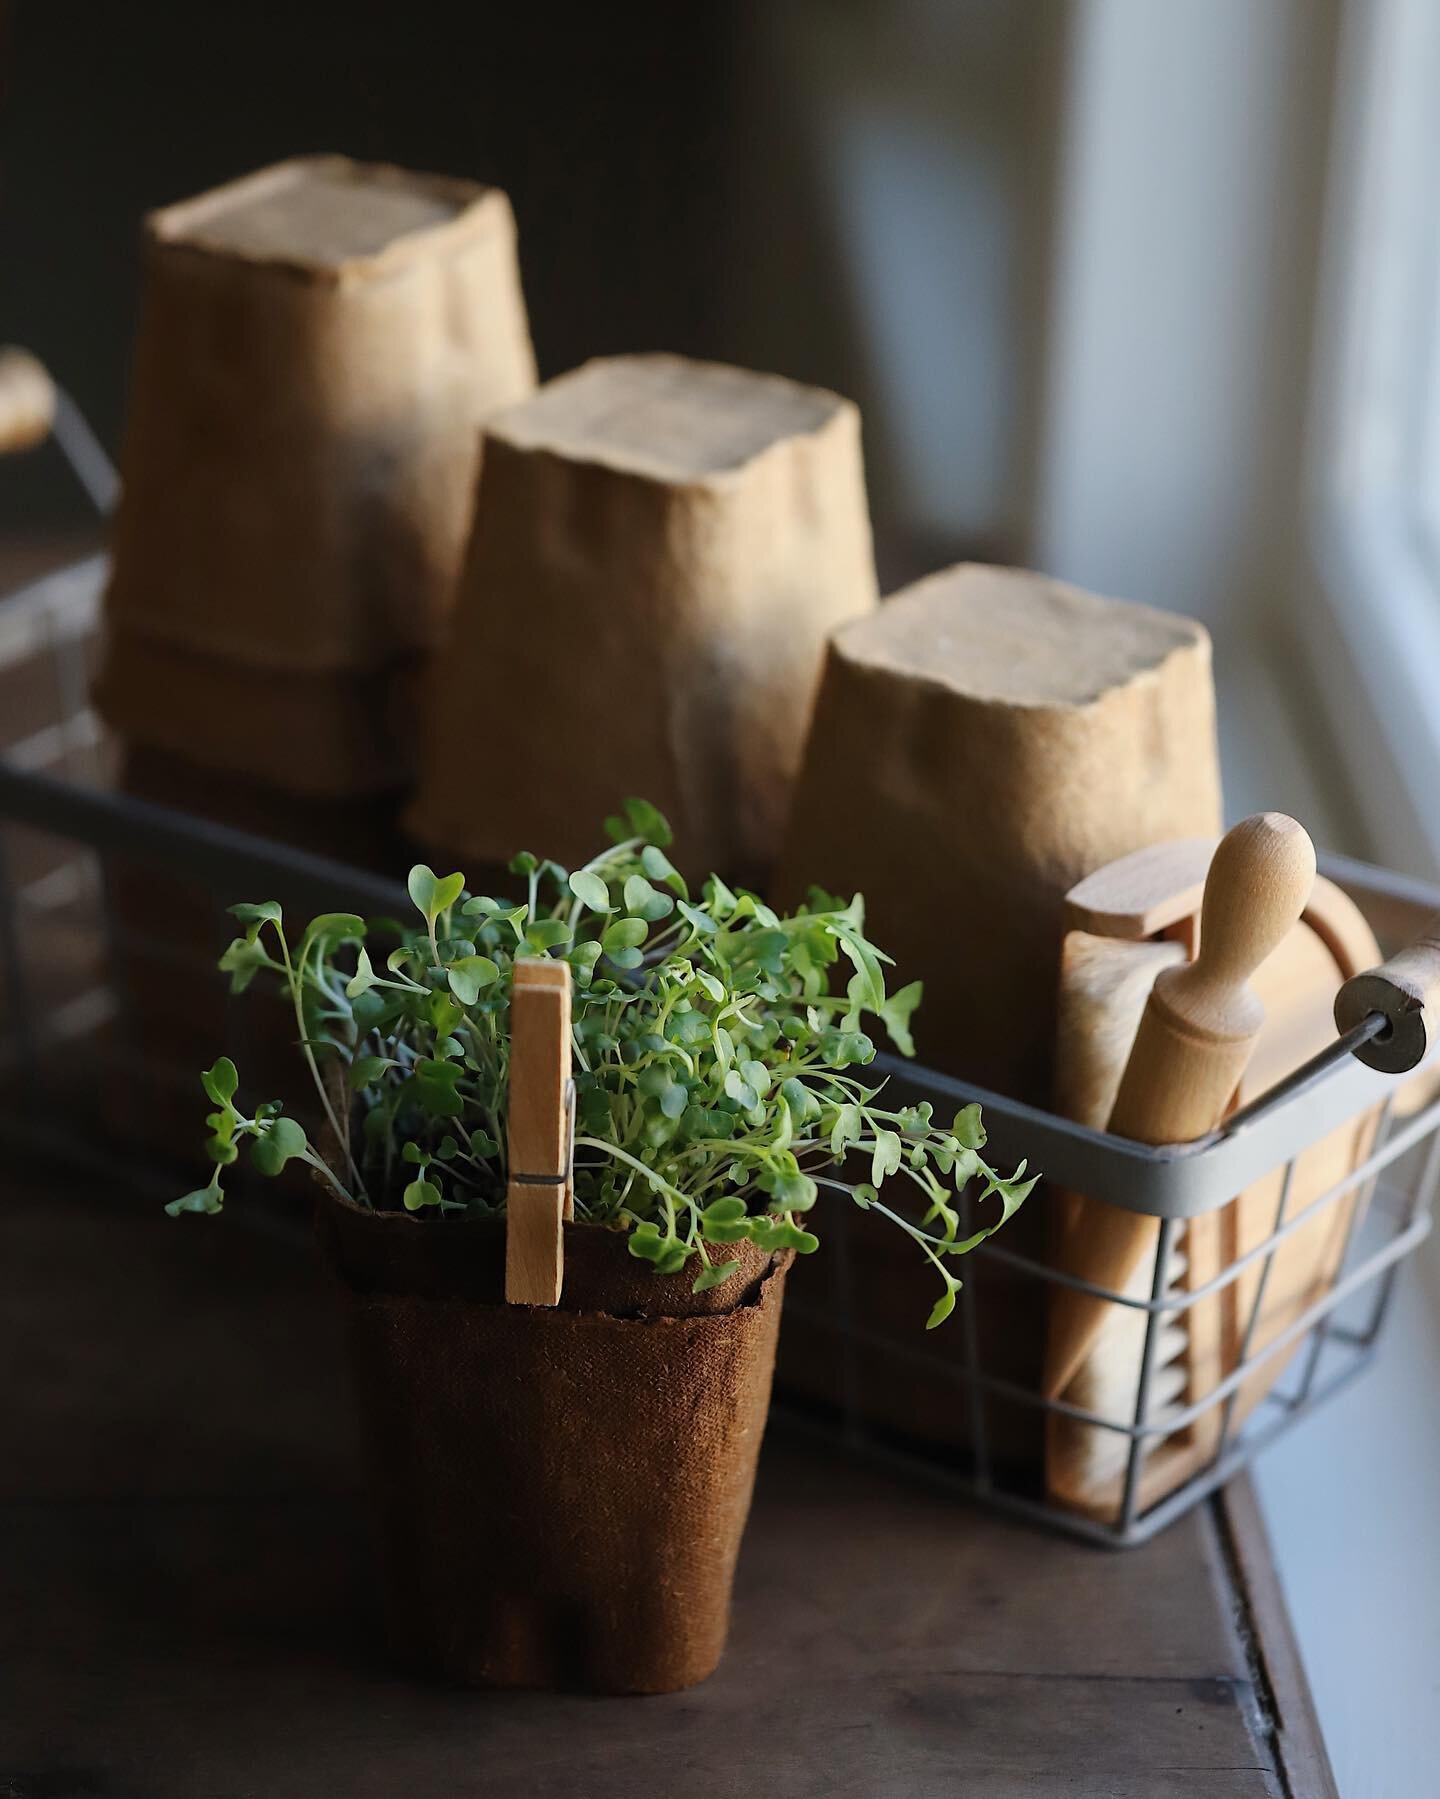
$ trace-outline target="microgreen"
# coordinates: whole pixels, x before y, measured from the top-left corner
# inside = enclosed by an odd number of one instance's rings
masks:
[[[856,1073],[873,1061],[872,1019],[906,1055],[919,983],[886,994],[887,957],[865,938],[863,902],[815,893],[788,917],[712,876],[695,899],[665,854],[671,830],[653,805],[633,799],[606,827],[614,842],[574,872],[524,852],[510,866],[526,889],[520,901],[466,893],[462,876],[415,867],[407,883],[423,929],[329,913],[309,923],[293,949],[275,902],[231,908],[243,930],[219,962],[239,992],[261,972],[278,977],[294,1008],[300,1044],[340,1155],[327,1160],[275,1101],[242,1111],[236,1067],[223,1056],[201,1079],[210,1102],[210,1184],[169,1204],[171,1214],[222,1209],[222,1174],[248,1142],[251,1164],[267,1175],[298,1159],[354,1203],[438,1216],[488,1217],[504,1213],[511,979],[516,958],[542,955],[568,963],[573,985],[573,1049],[577,1110],[574,1175],[576,1217],[627,1230],[629,1252],[667,1274],[695,1265],[696,1289],[720,1284],[736,1270],[724,1247],[747,1239],[763,1249],[813,1252],[822,1195],[837,1194],[894,1222],[932,1263],[943,1284],[929,1326],[950,1315],[960,1283],[950,1267],[1011,1217],[1034,1185],[1023,1165],[1005,1178],[980,1159],[986,1136],[977,1105],[940,1124],[928,1103],[891,1109],[879,1085]],[[962,1238],[960,1197],[974,1182],[977,1205],[997,1201],[995,1217]],[[352,1118],[336,1113],[348,1092]]]

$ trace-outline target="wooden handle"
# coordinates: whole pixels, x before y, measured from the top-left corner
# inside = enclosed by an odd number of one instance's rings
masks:
[[[51,432],[55,410],[55,389],[47,371],[35,357],[16,347],[2,347],[0,351],[0,453],[22,450],[43,442]]]
[[[1371,970],[1353,976],[1340,987],[1334,1007],[1336,1025],[1342,1034],[1365,1020],[1372,1013],[1382,1013],[1390,1023],[1388,1031],[1357,1048],[1354,1054],[1367,1065],[1384,1073],[1405,1073],[1423,1061],[1436,1037],[1436,1019],[1440,1014],[1440,915],[1436,916],[1416,942]]]
[[[1308,835],[1294,820],[1274,812],[1246,818],[1226,835],[1215,852],[1205,884],[1199,951],[1193,964],[1162,971],[1154,984],[1119,1089],[1108,1127],[1114,1134],[1153,1144],[1190,1141],[1212,1130],[1224,1115],[1255,1044],[1264,1012],[1249,984],[1250,977],[1300,919],[1315,879],[1315,853]]]
[[[563,1281],[563,1220],[572,1214],[570,1171],[571,985],[568,964],[545,959],[523,959],[515,962],[511,997],[505,1295],[507,1303],[553,1306],[559,1302]]]

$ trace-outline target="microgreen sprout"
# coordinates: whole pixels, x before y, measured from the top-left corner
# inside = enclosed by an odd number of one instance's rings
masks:
[[[511,976],[517,957],[560,958],[571,969],[577,1121],[574,1168],[575,1216],[629,1231],[629,1252],[669,1275],[694,1265],[696,1289],[722,1284],[740,1265],[725,1250],[744,1239],[766,1250],[815,1250],[814,1208],[825,1191],[889,1218],[933,1265],[943,1285],[928,1324],[950,1315],[960,1283],[950,1266],[1010,1218],[1034,1185],[1023,1164],[1006,1178],[981,1159],[986,1134],[976,1104],[940,1125],[928,1103],[887,1108],[882,1085],[859,1073],[873,1060],[872,1019],[906,1055],[920,983],[886,993],[887,957],[865,938],[863,904],[813,891],[807,905],[788,917],[713,875],[695,896],[668,857],[669,827],[653,805],[633,799],[607,826],[611,844],[573,872],[525,852],[509,865],[526,890],[520,901],[467,893],[462,876],[414,867],[407,883],[422,929],[331,912],[311,921],[292,950],[276,903],[232,907],[243,929],[219,963],[239,992],[260,973],[277,977],[294,1007],[300,1044],[338,1153],[318,1154],[301,1126],[271,1101],[247,1115],[235,1103],[239,1077],[227,1057],[204,1074],[213,1173],[207,1186],[170,1203],[169,1212],[221,1210],[223,1173],[248,1139],[251,1164],[267,1175],[298,1159],[351,1202],[439,1216],[488,1217],[504,1213]],[[973,1182],[976,1205],[998,1202],[988,1223],[962,1237],[960,1197]],[[340,1117],[339,1092],[348,1091],[351,1119]],[[375,943],[389,944],[377,969]]]

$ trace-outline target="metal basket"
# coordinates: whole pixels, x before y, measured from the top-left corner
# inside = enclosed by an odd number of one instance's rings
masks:
[[[1267,1443],[1361,1371],[1377,1343],[1401,1262],[1429,1233],[1431,1196],[1440,1167],[1440,1098],[1401,1118],[1393,1102],[1402,1083],[1364,1067],[1351,1052],[1382,1026],[1374,1017],[1200,1143],[1155,1149],[1117,1139],[889,1057],[880,1060],[897,1093],[947,1109],[980,1100],[997,1162],[1025,1157],[1061,1187],[1159,1221],[1146,1297],[1069,1278],[999,1239],[969,1257],[956,1331],[887,1330],[862,1321],[853,1302],[858,1216],[838,1206],[825,1223],[833,1277],[820,1320],[836,1342],[837,1395],[820,1421],[854,1447],[912,1462],[984,1501],[1094,1540],[1118,1546],[1142,1542],[1222,1482]],[[193,1026],[241,1052],[254,1017],[250,1000],[232,1010],[213,971],[214,945],[229,935],[222,908],[235,897],[276,897],[297,910],[342,907],[389,914],[405,910],[404,891],[382,876],[121,791],[118,755],[86,701],[105,563],[98,557],[35,582],[0,604],[0,1134],[9,1145],[88,1166],[106,1177],[175,1189],[172,1157],[140,1126],[183,1099],[182,1143],[194,1128],[197,1061],[183,1040]],[[1121,1419],[1059,1402],[986,1366],[976,1321],[989,1282],[1066,1284],[1145,1318],[1134,1404]],[[1083,1516],[1048,1499],[1034,1469],[1016,1471],[992,1452],[990,1420],[999,1405],[1115,1434],[1125,1449],[1120,1497],[1112,1517]],[[1153,1390],[1165,1325],[1259,1269],[1236,1364],[1193,1405],[1159,1404]],[[1166,1278],[1185,1221],[1224,1206],[1278,1168],[1285,1170],[1272,1230],[1205,1287],[1182,1294]],[[859,1375],[880,1355],[938,1385],[967,1416],[964,1451],[937,1457],[897,1439],[859,1398]],[[1254,1333],[1278,1249],[1353,1192],[1334,1280],[1277,1335],[1257,1348]],[[1365,909],[1387,949],[1414,936],[1440,902],[1440,891],[1334,858],[1324,867]],[[1296,1159],[1338,1123],[1380,1109],[1372,1152],[1298,1218],[1286,1215]],[[1147,1458],[1209,1415],[1214,1453],[1157,1503],[1143,1503]],[[163,967],[217,1015],[155,1021],[144,1016],[148,976]],[[1236,1398],[1275,1357],[1287,1361],[1286,1377],[1242,1423]],[[205,927],[177,946],[172,928],[176,905]],[[814,1303],[793,1295],[787,1315],[815,1322]],[[145,870],[140,902],[126,882]]]

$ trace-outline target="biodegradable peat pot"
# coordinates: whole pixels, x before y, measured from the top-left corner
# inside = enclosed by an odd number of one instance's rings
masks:
[[[812,881],[833,892],[864,892],[867,928],[895,959],[894,985],[921,978],[926,994],[913,1026],[920,1060],[977,1085],[1042,1106],[1050,1102],[1064,897],[1074,882],[1122,854],[1168,838],[1219,834],[1221,801],[1209,635],[1197,621],[1128,602],[1104,598],[1031,572],[969,564],[931,575],[832,637],[775,889],[782,906],[799,901]],[[962,1385],[963,1334],[927,1341],[927,1353],[954,1358],[953,1376],[895,1378],[895,1359],[876,1351],[847,1389],[869,1425],[900,1439],[962,1452],[978,1438]],[[970,1276],[982,1367],[1024,1391],[1038,1390],[1046,1331],[1044,1283],[988,1258]],[[912,1257],[896,1255],[895,1233],[872,1212],[851,1221],[852,1256],[871,1273],[850,1308],[855,1328],[903,1343],[910,1320],[928,1304],[929,1278]],[[788,1339],[779,1377],[786,1392],[831,1402],[842,1343],[811,1319],[831,1306],[821,1267],[796,1274],[810,1304]],[[992,1393],[985,1398],[988,1449],[1001,1463],[1038,1470],[1043,1452],[1042,1414]],[[1006,1230],[1006,1249],[1043,1263],[1047,1253],[1047,1207],[1032,1201]]]
[[[1083,876],[1133,850],[1171,838],[1219,834],[1221,802],[1210,639],[1198,621],[1130,602],[1107,599],[1028,571],[968,564],[933,574],[832,636],[776,884],[780,904],[797,903],[813,881],[833,892],[864,892],[868,927],[894,958],[896,984],[922,977],[926,996],[913,1030],[921,1059],[974,1084],[1040,1105],[1049,1104],[1064,894]]]
[[[377,667],[440,642],[469,522],[481,420],[534,388],[535,370],[517,264],[513,215],[504,193],[471,182],[323,156],[291,159],[148,216],[144,297],[134,362],[108,603],[111,620],[200,654],[295,671]]]
[[[558,858],[575,859],[589,841],[593,822],[627,793],[644,793],[672,822],[686,873],[760,879],[776,852],[829,631],[878,604],[857,408],[837,395],[776,377],[665,355],[597,359],[487,421],[472,535],[457,594],[453,640],[435,667],[419,791],[409,820],[417,839],[473,864],[505,860],[515,843],[546,842]],[[523,744],[524,780],[490,783],[478,805],[473,770],[501,743]]]
[[[98,713],[126,742],[188,762],[196,769],[271,787],[290,799],[349,802],[393,793],[408,782],[418,705],[419,670],[413,657],[373,670],[304,671],[263,668],[255,663],[202,654],[113,624],[108,631],[93,696]]]
[[[321,1248],[343,1291],[354,1377],[380,1518],[389,1617],[395,1650],[412,1665],[466,1684],[655,1694],[690,1686],[712,1673],[725,1644],[733,1578],[767,1412],[788,1256],[772,1257],[743,1242],[726,1248],[743,1266],[724,1287],[693,1294],[693,1272],[663,1278],[628,1253],[625,1234],[581,1223],[564,1228],[565,1284],[557,1309],[504,1304],[504,1223],[448,1224],[354,1206],[326,1192],[316,1212]]]

